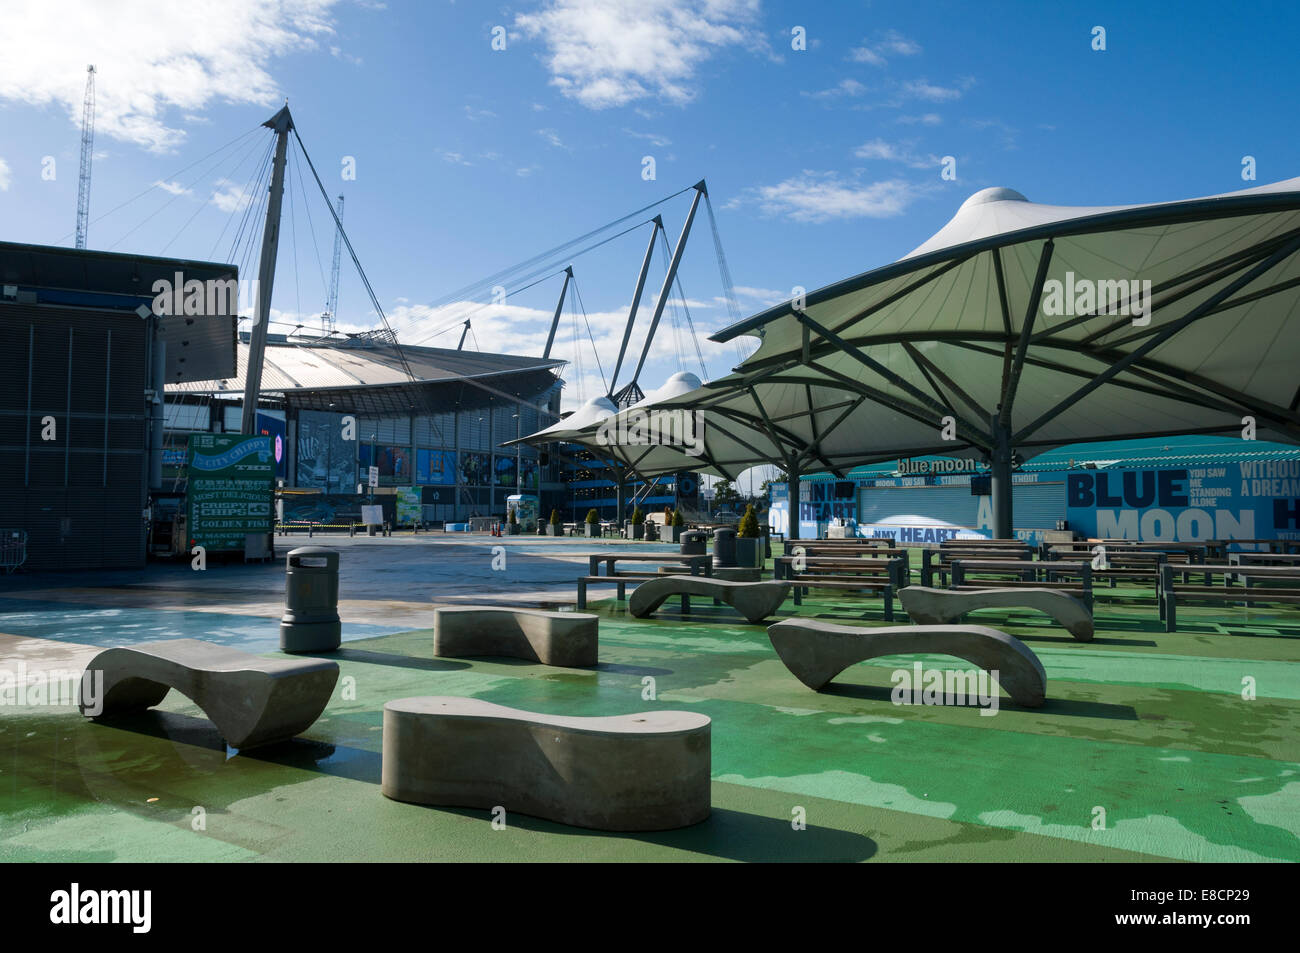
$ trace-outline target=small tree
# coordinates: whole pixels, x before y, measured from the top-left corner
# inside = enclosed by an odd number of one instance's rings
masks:
[[[720,507],[737,503],[742,499],[741,495],[730,481],[721,481],[714,486],[714,500],[716,505]]]
[[[596,509],[591,508],[586,515],[585,520],[586,524],[594,524],[599,522],[599,517]]]
[[[634,508],[631,520],[632,524],[635,526],[644,524],[645,516],[639,506]]]
[[[561,525],[561,520],[557,509],[553,509],[549,521],[550,524],[558,529]]]
[[[752,505],[746,505],[745,512],[738,525],[737,536],[741,538],[753,539],[759,537],[760,531],[757,516]]]
[[[684,516],[679,508],[672,513],[671,525],[675,527],[680,527],[684,526]]]

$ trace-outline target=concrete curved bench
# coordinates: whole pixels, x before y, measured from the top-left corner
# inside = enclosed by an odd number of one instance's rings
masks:
[[[997,675],[998,683],[1014,702],[1025,707],[1039,707],[1045,699],[1046,674],[1037,656],[1017,638],[989,627],[963,625],[862,628],[802,619],[789,619],[768,627],[769,638],[785,666],[803,683],[817,692],[847,667],[875,657],[916,653],[954,655]]]
[[[759,622],[776,611],[788,595],[791,587],[787,582],[737,582],[689,575],[665,575],[640,583],[628,598],[628,612],[639,619],[652,614],[664,601],[675,595],[696,595],[718,599],[736,609],[752,623]]]
[[[678,711],[657,711],[609,717],[567,717],[522,711],[471,698],[437,696],[397,699],[384,705],[381,793],[395,800],[448,807],[504,808],[507,813],[517,812],[584,828],[615,831],[652,831],[684,827],[705,820],[710,814],[710,719],[702,714]]]
[[[593,614],[504,608],[491,606],[459,606],[436,608],[434,615],[434,656],[443,657],[504,656],[521,658],[549,665],[573,667],[595,666],[598,662],[598,616]]]
[[[311,659],[264,659],[238,650],[193,639],[177,639],[107,649],[96,656],[88,665],[82,681],[91,680],[84,688],[82,714],[95,719],[157,706],[173,688],[197,703],[231,747],[245,749],[291,738],[309,727],[324,710],[339,676],[339,666],[332,661]],[[102,693],[91,693],[97,681],[102,671]]]
[[[1094,625],[1091,613],[1082,601],[1063,591],[1049,588],[949,590],[912,586],[899,591],[900,600],[912,621],[924,625],[938,625],[948,623],[975,609],[999,607],[1012,608],[1031,608],[1047,614],[1068,631],[1078,641],[1092,641],[1094,634]]]

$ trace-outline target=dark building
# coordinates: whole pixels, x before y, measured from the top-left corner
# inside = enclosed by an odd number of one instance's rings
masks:
[[[157,317],[150,309],[161,282],[236,280],[234,266],[61,248],[0,243],[0,533],[26,533],[26,570],[139,568],[146,558],[146,512],[152,487],[160,481],[163,383],[229,372],[234,366],[235,315],[222,313]]]

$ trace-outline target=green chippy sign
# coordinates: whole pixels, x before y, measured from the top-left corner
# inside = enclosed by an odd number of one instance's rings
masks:
[[[272,533],[274,479],[276,468],[271,437],[217,434],[191,434],[186,455],[188,534],[190,546],[203,546],[208,552],[244,550],[246,533]]]

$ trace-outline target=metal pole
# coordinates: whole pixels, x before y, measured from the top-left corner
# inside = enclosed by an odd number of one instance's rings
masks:
[[[787,474],[788,509],[789,513],[787,540],[798,540],[800,536],[799,501],[800,487],[799,471],[797,466],[792,464],[788,469]]]
[[[994,445],[990,453],[991,479],[992,526],[994,539],[1013,539],[1012,478],[1012,456],[1010,428],[1001,421],[999,413],[994,413],[990,420]]]
[[[632,379],[633,385],[637,382],[648,353],[655,332],[667,302],[672,284],[676,277],[677,272],[700,200],[707,194],[705,184],[703,180],[695,186],[696,192],[685,223],[677,241],[659,296],[656,302],[655,309],[639,361]]]
[[[608,396],[612,398],[621,366],[625,356],[631,332],[639,306],[659,231],[662,227],[661,217],[657,215],[653,220],[654,226],[638,276],[637,282],[617,361],[609,383],[610,392]]]
[[[250,435],[256,433],[256,414],[262,374],[277,254],[288,135],[293,126],[287,103],[277,114],[262,124],[275,131],[277,137],[269,199],[262,243],[254,321],[250,334],[250,345],[242,410],[241,433]]]
[[[564,304],[568,285],[573,276],[572,266],[568,266],[565,270],[565,277],[553,317],[543,355],[544,360],[549,358]]]

